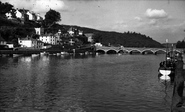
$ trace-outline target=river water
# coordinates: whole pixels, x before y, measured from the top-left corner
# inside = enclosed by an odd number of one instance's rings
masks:
[[[0,57],[0,112],[149,112],[170,112],[171,99],[173,90],[173,85],[169,82],[163,81],[158,78],[158,71],[159,63],[164,59],[164,55],[113,55],[108,55],[91,56],[78,56],[74,57],[70,56],[44,56],[11,57]]]

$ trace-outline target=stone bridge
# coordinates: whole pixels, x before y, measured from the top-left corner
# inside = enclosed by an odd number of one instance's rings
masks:
[[[97,53],[106,54],[114,54],[121,53],[136,54],[134,53],[141,54],[159,54],[166,53],[166,48],[142,48],[126,47],[109,47],[101,46],[103,47],[96,46],[96,51]],[[172,49],[176,52],[180,52],[178,53],[182,52],[182,49]]]

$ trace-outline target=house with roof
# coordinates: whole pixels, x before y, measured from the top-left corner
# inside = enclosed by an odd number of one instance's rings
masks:
[[[5,15],[7,18],[8,19],[14,19],[15,17],[15,13],[17,13],[13,11],[15,10],[10,10],[9,12],[5,13]]]
[[[24,25],[24,22],[28,20],[29,18],[29,16],[25,13],[29,10],[21,9],[16,9],[15,14],[16,18],[19,18]]]
[[[44,19],[39,15],[41,14],[36,14],[36,20],[38,21],[42,21]]]
[[[18,9],[16,9],[15,14],[16,17],[21,19],[23,15]]]
[[[83,31],[79,30],[78,31],[78,35],[82,36],[83,35]]]
[[[37,35],[43,35],[44,33],[44,28],[42,27],[38,27],[40,28],[35,28],[35,31]]]
[[[75,28],[71,27],[72,28],[69,28],[68,32],[70,36],[73,36],[71,37],[76,36],[83,35],[83,31],[81,31]]]
[[[29,11],[28,10],[26,14],[28,15],[28,19],[34,21],[38,18],[37,17],[35,13]]]
[[[48,34],[40,35],[39,40],[43,42],[48,44],[57,45],[59,43],[60,39],[60,37],[50,33]]]
[[[41,41],[36,39],[34,39],[30,37],[25,37],[27,38],[19,39],[18,38],[18,43],[22,46],[20,47],[25,47],[37,49],[41,49],[44,45],[45,44]]]
[[[83,34],[88,38],[88,42],[93,43],[94,39],[93,41],[93,33],[85,33],[87,34]]]
[[[5,14],[7,18],[8,19],[12,19],[12,14],[9,12]]]
[[[68,32],[70,36],[74,36],[75,32],[74,30],[76,30],[72,27],[70,28],[69,28]]]

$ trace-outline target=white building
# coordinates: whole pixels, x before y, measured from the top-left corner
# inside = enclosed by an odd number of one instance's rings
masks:
[[[23,39],[18,39],[18,42],[21,46],[22,47],[37,48],[38,49],[43,47],[44,45],[44,43],[38,40],[31,38],[28,37]]]
[[[41,28],[35,28],[36,34],[39,35],[43,35],[44,33],[44,28],[40,27]]]
[[[39,15],[41,14],[36,14],[36,20],[39,21],[43,20],[43,18]]]
[[[18,18],[22,18],[23,16],[23,14],[17,9],[15,12],[15,16]]]
[[[93,33],[87,33],[84,35],[88,38],[88,42],[93,43],[94,39],[93,41]]]
[[[43,35],[40,35],[39,40],[45,43],[46,43],[54,45],[58,44],[59,38],[55,36],[52,34],[47,34]]]
[[[96,43],[93,45],[101,47],[104,46],[100,43]]]
[[[28,19],[31,20],[35,19],[34,18],[33,15],[29,10],[26,14],[28,15]]]
[[[71,27],[68,31],[68,32],[70,36],[74,36],[75,33],[74,28]]]
[[[34,21],[37,19],[35,14],[33,12],[27,11],[26,15],[27,14],[28,15],[28,19]]]
[[[12,15],[13,14],[9,13],[4,14],[6,15],[7,19],[12,19]]]
[[[14,45],[11,43],[9,43],[5,44],[9,47],[7,48],[14,48]]]
[[[83,31],[80,31],[79,29],[78,35],[83,35]]]

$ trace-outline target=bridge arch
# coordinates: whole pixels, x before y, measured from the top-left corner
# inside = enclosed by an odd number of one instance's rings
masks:
[[[129,53],[130,54],[139,54],[137,53],[141,54],[142,52],[141,51],[137,49],[132,49],[134,50],[130,50]]]
[[[105,54],[107,52],[101,49],[98,50],[96,50],[96,53],[103,54]]]
[[[147,50],[144,50],[140,53],[145,54],[154,54],[154,51],[150,49],[145,49]]]
[[[116,52],[118,53],[125,54],[129,53],[129,51],[127,50],[120,50]]]
[[[117,54],[117,51],[113,49],[108,50],[106,53],[109,54]]]
[[[159,49],[155,51],[154,50],[154,54],[165,54],[166,52],[167,51],[163,49]]]

